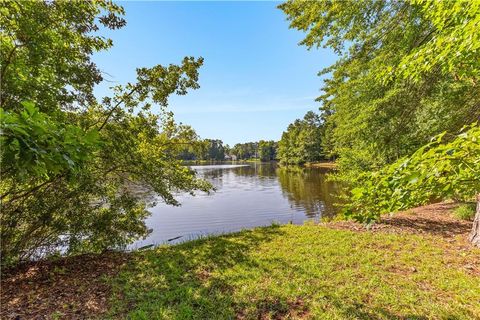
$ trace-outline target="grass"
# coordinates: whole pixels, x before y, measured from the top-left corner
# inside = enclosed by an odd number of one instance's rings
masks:
[[[476,203],[467,203],[460,205],[453,211],[453,215],[457,218],[463,220],[473,220],[475,213],[476,207]]]
[[[253,229],[234,234],[198,240],[178,245],[135,253],[125,269],[109,281],[113,288],[111,318],[127,317],[131,319],[399,319],[480,319],[480,278],[464,267],[479,257],[480,249],[460,250],[444,239],[426,235],[376,233],[339,230],[316,226],[285,225]]]

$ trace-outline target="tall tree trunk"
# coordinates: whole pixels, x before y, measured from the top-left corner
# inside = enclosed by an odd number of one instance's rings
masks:
[[[476,212],[475,216],[471,233],[469,239],[473,244],[479,247],[480,247],[480,194],[478,194],[477,197],[477,201]]]

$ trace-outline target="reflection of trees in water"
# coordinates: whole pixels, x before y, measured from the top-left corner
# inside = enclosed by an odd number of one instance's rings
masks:
[[[249,166],[244,166],[235,168],[234,171],[237,175],[246,176],[257,176],[261,178],[264,177],[275,177],[276,175],[275,169],[276,165],[274,164],[253,164]]]
[[[308,217],[321,216],[333,216],[336,211],[334,205],[338,200],[335,196],[337,189],[335,183],[326,181],[326,172],[318,169],[308,169],[295,167],[291,168],[279,167],[276,171],[283,193],[294,206],[303,207]]]
[[[202,178],[210,180],[216,180],[224,175],[224,171],[227,171],[224,169],[215,169],[213,170],[207,170],[198,172],[201,176]]]
[[[215,187],[219,189],[223,187],[224,181],[227,178],[232,175],[238,178],[234,178],[240,184],[242,180],[246,181],[251,179],[260,180],[267,179],[272,180],[276,177],[275,164],[252,164],[250,165],[226,168],[221,168],[212,166],[212,169],[202,169],[197,171],[201,177],[210,181],[214,184]]]
[[[230,168],[215,168],[203,170],[199,172],[203,178],[207,179],[213,183],[217,189],[222,189],[224,181],[229,176],[233,178],[234,183],[241,185],[243,181],[247,181],[253,179],[273,183],[278,178],[279,184],[282,190],[282,194],[290,203],[294,207],[305,210],[306,215],[310,217],[327,216],[333,216],[336,211],[334,204],[340,200],[334,195],[338,194],[338,189],[335,183],[326,181],[326,173],[329,171],[316,168],[284,167],[278,167],[274,164],[252,164],[247,166],[242,166]]]

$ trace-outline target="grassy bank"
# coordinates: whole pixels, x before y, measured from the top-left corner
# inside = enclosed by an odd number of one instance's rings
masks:
[[[158,319],[427,319],[480,319],[480,250],[470,247],[465,241],[466,222],[451,226],[454,234],[429,232],[418,234],[400,231],[398,220],[394,229],[353,232],[333,224],[296,226],[292,225],[266,227],[223,236],[189,242],[180,245],[127,254],[113,254],[73,260],[74,268],[64,261],[59,265],[54,263],[43,269],[37,266],[19,273],[16,284],[1,283],[6,290],[28,290],[29,283],[35,282],[35,270],[42,270],[40,278],[47,291],[38,293],[38,284],[31,286],[26,298],[16,293],[17,304],[31,299],[30,308],[38,308],[43,298],[51,300],[50,309],[43,309],[43,314],[65,315],[88,312],[103,318]],[[12,310],[26,310],[19,305],[13,309],[14,301],[2,301],[2,307]],[[90,279],[78,279],[78,275],[91,276],[85,269],[90,264],[96,274]],[[410,212],[405,217],[410,219],[416,215]]]
[[[113,311],[137,319],[167,318],[220,319],[257,319],[300,318],[329,319],[360,318],[450,318],[467,319],[480,318],[480,279],[477,275],[469,274],[464,266],[478,257],[479,250],[445,254],[454,248],[443,242],[439,244],[435,238],[415,235],[358,233],[315,226],[289,226],[262,228],[233,235],[192,242],[177,247],[163,248],[137,255],[119,277],[112,280],[115,294]]]

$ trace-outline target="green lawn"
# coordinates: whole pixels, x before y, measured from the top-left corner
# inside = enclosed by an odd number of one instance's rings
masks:
[[[478,249],[460,250],[454,245],[438,237],[336,230],[323,227],[286,225],[261,228],[230,235],[209,238],[174,246],[136,253],[127,266],[116,278],[110,279],[114,289],[111,317],[116,318],[127,315],[132,319],[359,319],[480,319],[480,277],[464,267],[480,255]]]

